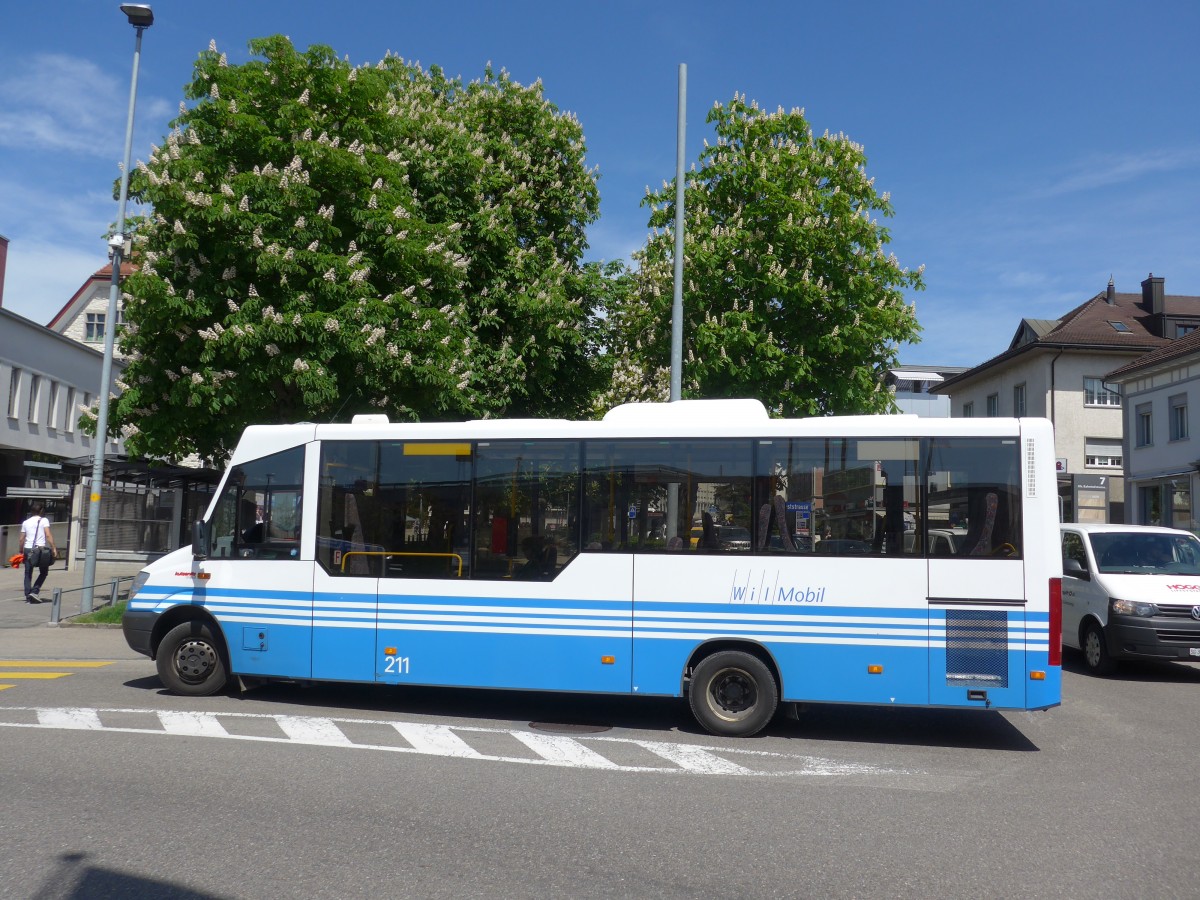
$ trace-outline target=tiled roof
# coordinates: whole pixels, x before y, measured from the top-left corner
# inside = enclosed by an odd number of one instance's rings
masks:
[[[1152,326],[1155,317],[1144,307],[1142,294],[1114,293],[1112,303],[1107,302],[1107,292],[1101,292],[1068,312],[1058,320],[1024,319],[1008,350],[958,375],[949,378],[934,389],[933,393],[943,393],[984,370],[1036,349],[1070,349],[1143,353],[1174,344],[1170,339],[1158,336]],[[1164,297],[1164,311],[1167,316],[1200,316],[1200,297],[1172,295]],[[1053,327],[1046,327],[1048,322],[1053,322]]]
[[[1161,364],[1185,357],[1200,352],[1200,328],[1184,336],[1152,350],[1123,366],[1112,371],[1105,376],[1105,380],[1114,380],[1135,374],[1144,369],[1149,370]]]

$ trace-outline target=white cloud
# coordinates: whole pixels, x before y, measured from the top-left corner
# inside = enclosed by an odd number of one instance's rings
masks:
[[[1177,148],[1173,149],[1157,149],[1138,154],[1109,154],[1092,156],[1078,161],[1073,171],[1068,171],[1060,175],[1057,180],[1043,187],[1038,193],[1046,197],[1095,189],[1135,181],[1150,175],[1193,169],[1200,165],[1200,148]]]
[[[44,325],[50,321],[93,273],[108,263],[100,240],[95,253],[79,250],[78,245],[56,244],[40,242],[24,243],[14,241],[8,248],[6,277],[4,282],[3,301],[4,308]]]
[[[0,145],[28,151],[53,152],[119,159],[122,148],[129,92],[128,74],[122,78],[107,72],[88,60],[61,54],[40,54],[31,57],[11,59],[0,71],[0,95],[6,99],[0,110]],[[171,106],[158,98],[142,98],[138,109],[151,120],[162,121],[170,114]]]
[[[6,97],[5,109],[0,114],[0,143],[21,148],[91,154],[101,153],[110,143],[109,136],[119,128],[112,113],[120,91],[117,80],[89,61],[59,54],[41,54],[25,60],[16,60],[0,79],[0,93]]]

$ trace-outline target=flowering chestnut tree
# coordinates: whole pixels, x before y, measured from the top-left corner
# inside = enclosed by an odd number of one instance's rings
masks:
[[[685,178],[683,371],[680,380],[684,397],[757,397],[776,415],[799,416],[891,410],[892,400],[881,379],[897,361],[898,344],[918,339],[914,308],[906,303],[902,291],[923,289],[921,270],[907,271],[885,249],[891,238],[877,217],[894,215],[889,196],[877,193],[862,148],[841,134],[815,137],[802,111],[766,113],[742,96],[712,108],[707,120],[715,125],[716,145],[706,143],[698,165]],[[675,181],[646,196],[653,233],[640,252],[630,302],[613,309],[614,357],[611,385],[597,398],[597,409],[623,401],[668,399],[674,264]]]
[[[135,237],[135,273],[126,280],[120,349],[130,358],[111,416],[132,453],[176,458],[191,453],[220,461],[248,423],[345,420],[354,412],[383,412],[408,420],[500,415],[572,415],[588,409],[607,360],[596,349],[604,318],[595,316],[609,281],[599,267],[582,264],[586,225],[599,215],[595,172],[585,167],[581,124],[545,99],[540,82],[525,87],[490,68],[469,84],[389,55],[375,65],[354,66],[320,45],[299,53],[284,36],[252,41],[253,60],[232,67],[213,44],[199,56],[171,132],[132,176],[132,194],[150,209]]]

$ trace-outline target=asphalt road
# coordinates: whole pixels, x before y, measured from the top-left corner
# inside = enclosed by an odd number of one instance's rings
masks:
[[[1184,664],[1131,666],[1111,680],[1083,675],[1069,654],[1062,707],[1043,713],[990,713],[835,706],[810,708],[796,721],[778,719],[761,738],[718,739],[698,731],[681,702],[369,687],[276,685],[240,694],[190,700],[161,693],[151,663],[124,650],[118,634],[30,629],[0,635],[0,691],[0,841],[0,898],[160,897],[876,897],[1195,897],[1200,873],[1194,847],[1200,804],[1200,668]],[[55,677],[6,678],[15,671]]]

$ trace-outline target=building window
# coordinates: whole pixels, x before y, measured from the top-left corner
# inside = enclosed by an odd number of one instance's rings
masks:
[[[963,403],[962,412],[962,416],[965,418],[969,418],[973,417],[973,402]]]
[[[65,405],[65,413],[64,430],[68,433],[74,433],[79,413],[75,408],[76,400],[76,390],[72,387],[68,387],[67,392],[67,397]]]
[[[1175,329],[1175,334],[1176,338],[1182,337],[1196,330],[1198,326],[1195,324],[1176,324]]]
[[[1187,402],[1187,395],[1177,395],[1169,398],[1169,415],[1170,441],[1179,441],[1188,439]]]
[[[1101,378],[1090,378],[1084,377],[1085,406],[1103,406],[1118,407],[1122,404],[1119,389],[1107,386]]]
[[[94,313],[90,312],[85,314],[85,333],[84,338],[85,342],[95,343],[104,341],[104,337],[106,317],[106,313]]]
[[[1138,406],[1136,410],[1136,446],[1141,447],[1151,446],[1153,442],[1152,404],[1144,404]]]
[[[1022,417],[1026,415],[1026,385],[1023,383],[1014,387],[1013,392],[1013,415],[1017,417]]]
[[[8,400],[8,417],[13,418],[18,417],[20,389],[22,370],[15,367],[11,370],[10,385]]]
[[[60,387],[58,382],[52,380],[50,386],[47,426],[56,429],[58,428],[60,415],[59,403],[60,397]]]
[[[27,421],[32,424],[38,423],[39,407],[41,388],[41,377],[37,375],[31,375],[29,397],[29,403],[27,413]]]
[[[1085,439],[1085,466],[1093,468],[1121,469],[1123,465],[1123,453],[1120,441],[1100,439]]]
[[[987,395],[986,402],[986,413],[987,417],[999,417],[999,404],[998,393]]]

